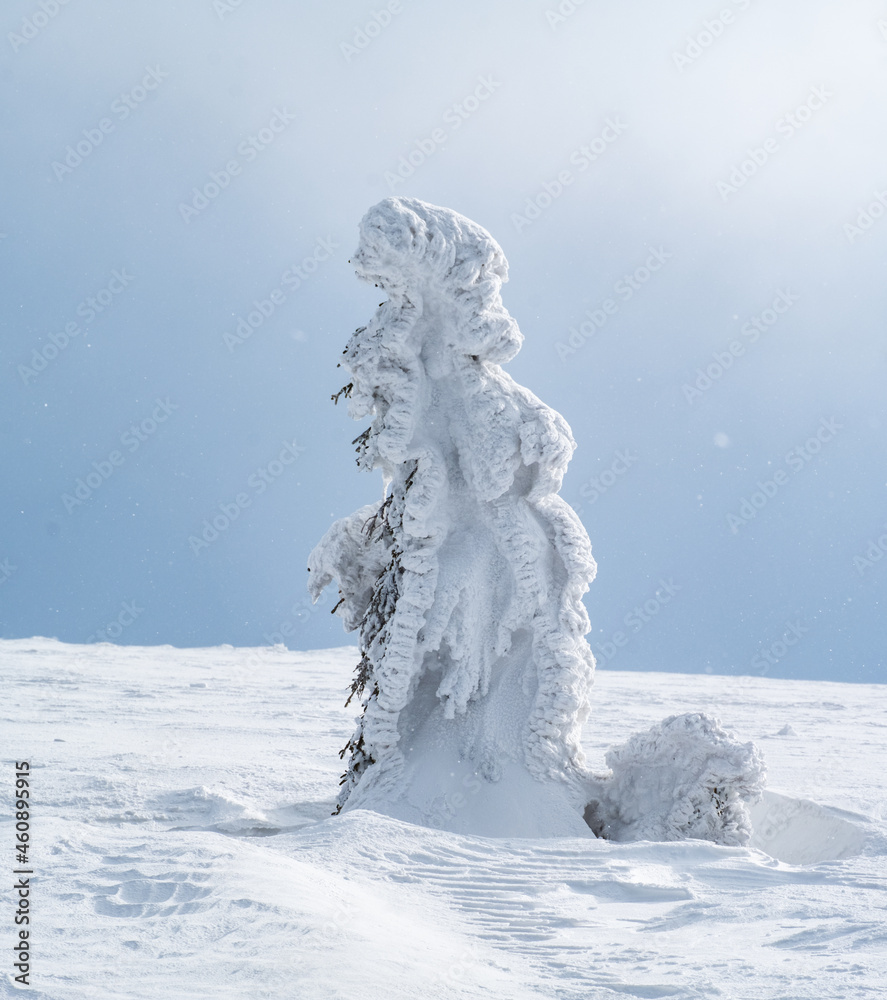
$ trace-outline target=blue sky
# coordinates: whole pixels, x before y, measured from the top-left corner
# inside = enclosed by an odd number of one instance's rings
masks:
[[[0,498],[0,636],[139,643],[328,646],[354,641],[328,613],[334,599],[310,609],[305,588],[307,554],[332,521],[380,495],[381,479],[355,469],[351,441],[362,429],[328,398],[344,382],[336,363],[350,332],[372,315],[380,293],[357,282],[348,263],[364,210],[388,194],[406,194],[455,209],[486,227],[504,248],[512,271],[502,296],[527,339],[508,372],[567,417],[579,445],[561,494],[581,510],[600,569],[587,598],[599,667],[870,681],[887,681],[884,616],[887,568],[887,478],[885,452],[887,193],[883,99],[887,82],[887,12],[880,3],[646,3],[607,9],[593,2],[321,4],[220,0],[123,5],[104,0],[5,4],[0,27],[2,170],[0,437],[5,473]]]

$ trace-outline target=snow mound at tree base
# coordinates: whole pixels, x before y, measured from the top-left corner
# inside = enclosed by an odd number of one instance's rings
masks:
[[[591,781],[591,796],[583,817],[596,836],[615,841],[668,841],[699,839],[730,846],[747,846],[753,833],[749,806],[761,798],[765,774],[762,758],[752,743],[741,744],[721,728],[718,721],[700,712],[671,716],[645,733],[635,734],[624,744],[611,748],[605,756],[612,773]]]
[[[411,701],[400,715],[399,751],[403,759],[398,790],[391,792],[379,782],[358,787],[343,810],[364,808],[411,823],[460,834],[493,837],[549,838],[591,835],[582,818],[583,793],[580,775],[570,784],[563,775],[544,780],[530,772],[525,759],[521,723],[532,711],[535,689],[525,685],[526,648],[519,646],[495,665],[486,697],[472,700],[465,711],[450,718],[436,693],[441,673],[429,672],[419,681]]]
[[[495,838],[551,839],[590,836],[579,812],[570,806],[566,794],[557,784],[539,781],[520,763],[511,761],[503,763],[498,780],[488,781],[477,777],[473,767],[448,756],[439,759],[435,775],[425,767],[422,783],[413,783],[403,797],[392,803],[377,807],[382,814],[410,823],[456,834]]]

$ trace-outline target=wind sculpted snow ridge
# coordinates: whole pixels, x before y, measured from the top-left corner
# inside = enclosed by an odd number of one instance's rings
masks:
[[[386,499],[334,524],[309,558],[313,597],[335,579],[343,599],[340,611],[347,629],[360,628],[362,658],[354,691],[364,694],[364,713],[349,747],[352,755],[339,804],[374,806],[397,795],[403,776],[402,734],[421,725],[418,707],[403,717],[422,684],[434,677],[434,703],[447,720],[462,717],[494,688],[510,706],[519,687],[527,709],[517,745],[485,735],[480,724],[459,730],[462,749],[484,779],[497,780],[504,760],[520,760],[534,777],[560,782],[581,813],[585,772],[578,734],[586,715],[595,662],[584,637],[590,625],[581,599],[596,571],[589,540],[579,518],[557,494],[575,445],[567,422],[499,368],[519,351],[523,336],[499,297],[509,269],[501,248],[483,228],[454,212],[409,198],[387,198],[369,211],[361,222],[359,248],[352,259],[359,277],[380,287],[388,296],[367,326],[354,332],[341,361],[353,380],[345,389],[352,418],[372,417],[371,427],[356,440],[360,467],[383,470]]]

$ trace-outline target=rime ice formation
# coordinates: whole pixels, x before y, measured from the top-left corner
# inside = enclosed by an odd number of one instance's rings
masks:
[[[367,327],[355,331],[341,362],[351,375],[349,411],[354,418],[372,417],[372,425],[358,438],[359,466],[382,469],[386,482],[385,499],[335,523],[309,558],[313,596],[335,578],[342,597],[340,612],[347,629],[360,629],[362,657],[354,690],[365,702],[339,804],[367,806],[436,825],[456,825],[486,801],[490,814],[480,826],[497,826],[494,784],[507,775],[539,799],[546,783],[556,788],[546,807],[571,818],[560,825],[579,833],[585,797],[579,731],[586,714],[595,661],[583,637],[590,625],[581,599],[595,573],[589,540],[575,512],[556,494],[575,445],[567,422],[499,368],[518,352],[523,336],[499,298],[508,267],[501,249],[485,230],[456,213],[412,199],[388,198],[370,210],[361,223],[359,248],[353,258],[358,276],[379,286],[388,296]],[[518,824],[529,829],[546,822],[540,817]]]
[[[671,717],[607,752],[606,761],[612,773],[598,783],[597,796],[588,805],[585,818],[597,835],[618,841],[702,839],[733,846],[747,844],[753,832],[748,805],[761,799],[765,773],[764,763],[753,743],[740,744],[716,722],[700,712]]]
[[[590,624],[581,599],[595,573],[589,539],[575,512],[557,495],[575,444],[565,420],[500,369],[520,348],[523,336],[499,298],[508,262],[486,230],[454,212],[413,199],[389,197],[371,209],[361,222],[359,248],[352,259],[358,275],[388,295],[369,324],[353,333],[341,360],[352,381],[342,389],[354,419],[371,418],[371,425],[356,439],[359,467],[383,470],[384,498],[335,523],[309,557],[309,588],[315,599],[332,580],[340,587],[339,613],[347,630],[359,630],[361,657],[351,691],[364,707],[355,732],[342,753],[349,756],[337,809],[363,807],[422,824],[473,834],[527,836],[586,835],[596,821],[602,836],[647,831],[633,804],[663,811],[654,795],[637,796],[639,778],[614,757],[612,777],[594,778],[584,766],[579,733],[587,714],[595,661],[584,638]],[[711,744],[708,723],[700,723],[698,752]],[[684,825],[688,836],[703,836],[692,815]],[[714,811],[731,829],[740,822]]]

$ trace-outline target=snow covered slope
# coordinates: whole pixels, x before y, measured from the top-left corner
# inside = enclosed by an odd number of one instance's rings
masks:
[[[341,766],[337,753],[353,729],[353,713],[342,708],[356,654],[353,649],[300,653],[265,649],[75,646],[35,639],[0,642],[4,787],[9,790],[14,760],[30,759],[33,772],[33,971],[30,995],[15,991],[11,956],[0,970],[0,995],[70,1000],[140,998],[305,998],[309,1000],[413,1000],[417,998],[709,998],[794,1000],[882,996],[887,978],[887,777],[887,686],[599,671],[584,742],[592,766],[601,769],[607,747],[671,714],[702,710],[764,751],[770,788],[755,812],[754,850],[720,847],[702,842],[617,844],[595,839],[498,840],[418,827],[359,809],[331,819]],[[12,844],[10,799],[3,791],[3,843]]]

